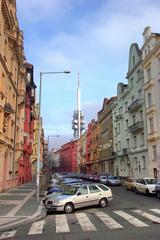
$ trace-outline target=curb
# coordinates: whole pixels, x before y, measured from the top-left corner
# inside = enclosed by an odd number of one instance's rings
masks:
[[[2,226],[4,225],[0,226],[0,232],[5,231],[14,230],[12,229],[17,228],[22,225],[34,222],[35,221],[37,221],[46,217],[47,212],[44,206],[45,205],[41,205],[43,204],[41,203],[38,208],[36,213],[31,216],[29,216],[25,219],[24,220],[20,219],[21,220],[16,220],[16,222],[14,223],[9,223],[8,225]]]

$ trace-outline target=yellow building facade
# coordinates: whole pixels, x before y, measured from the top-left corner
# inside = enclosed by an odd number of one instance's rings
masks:
[[[15,187],[18,183],[18,160],[21,156],[23,151],[23,130],[24,126],[25,92],[26,91],[25,84],[25,72],[23,46],[23,35],[19,28],[17,19],[16,14],[16,4],[15,0],[10,1],[6,0],[1,0],[0,3],[0,160],[0,192],[10,188]]]
[[[38,151],[38,134],[39,122],[38,118],[39,110],[39,106],[37,103],[35,109],[34,115],[35,114],[34,131],[34,136],[33,147],[33,151],[31,157],[32,174],[33,178],[34,177],[36,176],[37,168]],[[41,118],[40,125],[41,132],[40,141],[40,171],[43,166],[43,161],[44,161],[43,157],[44,153],[44,131],[42,127],[42,120]]]

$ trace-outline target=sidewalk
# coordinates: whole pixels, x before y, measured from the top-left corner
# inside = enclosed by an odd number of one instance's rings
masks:
[[[42,203],[41,202],[37,202],[36,197],[36,188],[35,183],[31,182],[31,183],[24,184],[14,189],[8,190],[8,191],[4,193],[0,193],[0,231],[2,231],[14,228],[22,224],[32,222],[45,217],[46,216],[46,212],[44,207]]]

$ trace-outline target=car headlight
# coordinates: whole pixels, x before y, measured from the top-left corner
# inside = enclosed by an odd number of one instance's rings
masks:
[[[53,201],[54,202],[51,204],[56,205],[58,206],[61,205],[61,202],[57,200]]]

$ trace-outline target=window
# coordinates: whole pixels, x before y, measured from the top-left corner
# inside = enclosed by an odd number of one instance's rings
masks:
[[[148,107],[151,107],[152,105],[152,98],[151,93],[148,93],[147,97],[148,101]]]
[[[148,54],[150,51],[150,45],[148,45]]]
[[[90,193],[95,193],[100,192],[100,190],[97,186],[93,185],[92,185],[88,187],[90,188],[89,189]]]
[[[129,150],[130,146],[129,139],[127,139],[127,147]]]
[[[139,160],[138,169],[140,173],[141,171],[141,164]]]
[[[135,156],[134,161],[134,167],[136,171],[138,167],[138,165],[137,156],[136,158]]]
[[[133,56],[133,66],[135,66],[135,56]]]
[[[146,169],[146,161],[145,156],[142,156],[142,168],[143,170]]]
[[[128,111],[128,102],[125,102],[125,111]]]
[[[153,160],[156,160],[157,158],[157,156],[156,145],[153,145],[152,148],[153,156]]]
[[[109,189],[104,185],[99,184],[96,186],[100,187],[103,191],[108,191]]]
[[[118,145],[117,148],[118,146],[118,151],[121,151],[121,143],[122,142],[118,141]]]
[[[141,133],[141,146],[144,146],[144,133]]]
[[[133,138],[133,148],[136,148],[137,146],[137,137],[135,135]]]
[[[153,123],[153,118],[150,118],[149,121],[149,127],[150,133],[153,132],[154,128]]]
[[[128,119],[126,119],[126,130],[128,130]]]
[[[131,102],[133,103],[135,99],[135,97],[133,95],[131,98]]]
[[[87,186],[84,186],[80,187],[80,188],[78,192],[82,193],[81,194],[81,195],[85,195],[88,194],[88,190]]]
[[[143,111],[140,111],[140,121],[143,121]]]
[[[151,69],[150,67],[147,71],[147,78],[149,82],[151,79]]]
[[[135,124],[136,120],[136,116],[134,114],[132,118],[133,118],[133,124]]]
[[[139,69],[137,72],[137,81],[139,81],[141,77],[141,73]]]
[[[123,107],[120,107],[119,110],[119,114],[123,114]]]
[[[138,97],[141,98],[142,98],[142,89],[139,89],[138,92]]]
[[[133,86],[133,78],[131,78],[130,81],[131,89]]]

